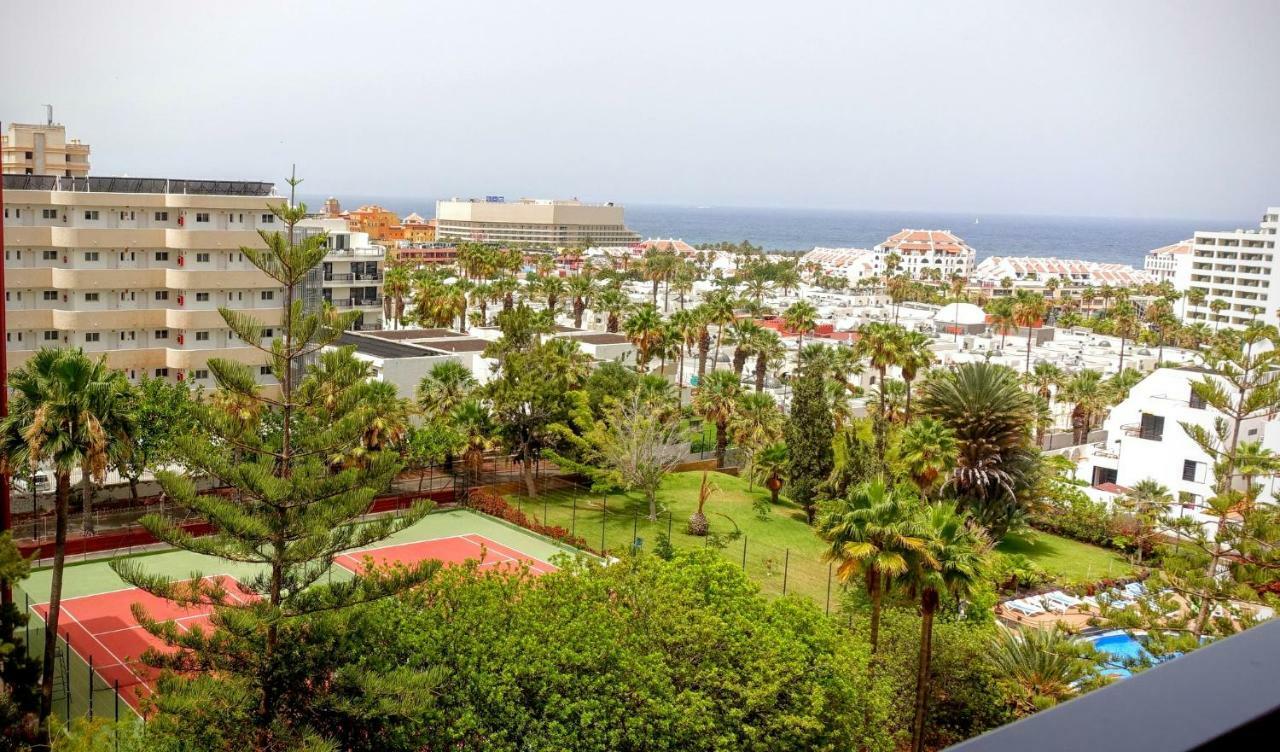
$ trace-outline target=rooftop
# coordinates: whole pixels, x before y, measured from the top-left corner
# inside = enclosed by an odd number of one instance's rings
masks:
[[[878,249],[915,253],[933,252],[937,253],[958,254],[972,252],[971,248],[960,238],[947,230],[905,229],[891,236],[879,245]]]
[[[339,336],[336,344],[340,346],[354,346],[359,353],[383,359],[400,358],[427,357],[437,354],[423,347],[388,340],[365,333],[345,332]]]
[[[3,179],[4,188],[8,190],[66,191],[73,192],[155,194],[172,194],[238,196],[274,196],[274,184],[267,182],[183,179],[86,176],[74,177],[4,174]]]

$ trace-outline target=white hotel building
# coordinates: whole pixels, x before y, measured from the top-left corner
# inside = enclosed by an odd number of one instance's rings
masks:
[[[1144,260],[1144,269],[1158,284],[1167,281],[1180,291],[1188,289],[1193,253],[1193,241],[1189,239],[1174,244],[1149,251]]]
[[[1205,302],[1198,306],[1188,306],[1185,318],[1190,322],[1207,322],[1221,326],[1240,328],[1257,318],[1271,325],[1280,325],[1280,267],[1275,260],[1277,233],[1280,228],[1280,207],[1271,207],[1266,210],[1258,228],[1227,231],[1196,231],[1193,240],[1187,285],[1178,289],[1199,289],[1205,293]],[[1215,314],[1209,306],[1215,300],[1223,300],[1229,307]]]
[[[972,275],[975,267],[976,251],[948,230],[924,230],[904,229],[874,247],[874,275],[885,275],[889,255],[895,255],[899,258],[898,271],[914,279],[924,279],[932,274],[928,270],[937,270],[940,280],[947,281],[955,274],[967,279]]]

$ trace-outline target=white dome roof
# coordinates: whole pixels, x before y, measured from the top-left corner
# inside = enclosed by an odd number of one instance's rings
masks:
[[[969,303],[951,303],[940,309],[934,316],[934,321],[947,324],[966,325],[982,324],[986,322],[986,313],[979,307]]]

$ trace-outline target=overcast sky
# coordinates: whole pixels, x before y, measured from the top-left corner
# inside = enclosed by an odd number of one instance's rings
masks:
[[[120,2],[45,0],[26,6],[26,32],[5,34],[0,50],[0,120],[39,121],[48,102],[71,135],[90,143],[95,174],[281,180],[296,161],[308,193],[425,197],[494,194],[700,205],[783,206],[1199,218],[1253,216],[1280,202],[1280,2],[1268,0],[1006,2],[806,1],[482,2]]]

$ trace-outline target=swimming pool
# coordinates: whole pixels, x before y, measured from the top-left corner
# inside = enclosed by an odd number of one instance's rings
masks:
[[[1119,662],[1144,657],[1150,657],[1139,638],[1124,631],[1113,631],[1098,636],[1090,640],[1093,646],[1098,650],[1114,658]],[[1131,671],[1123,666],[1109,666],[1101,672],[1106,675],[1122,677],[1131,675]]]

